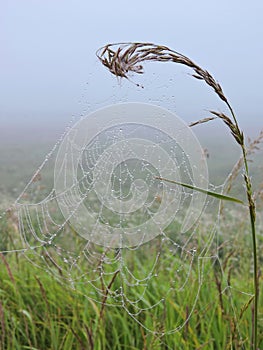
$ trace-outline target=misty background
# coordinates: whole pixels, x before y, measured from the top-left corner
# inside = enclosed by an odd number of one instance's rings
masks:
[[[119,82],[98,62],[95,54],[97,49],[106,44],[117,42],[151,42],[167,46],[186,55],[211,73],[220,83],[234,108],[241,125],[248,135],[256,136],[262,127],[263,73],[262,64],[263,42],[262,1],[207,1],[163,1],[159,2],[134,0],[130,2],[114,1],[60,0],[10,0],[0,2],[0,46],[1,50],[0,69],[0,170],[2,180],[8,178],[15,181],[14,174],[22,167],[36,166],[62,134],[69,123],[85,115],[90,111],[115,102],[135,100],[156,103],[171,109],[187,122],[194,121],[207,116],[209,109],[225,111],[225,107],[202,82],[196,81],[189,76],[190,71],[184,67],[167,64],[153,63],[145,65],[145,75],[140,77],[135,76],[131,78],[134,82],[142,82],[145,87],[143,91],[127,81]],[[209,125],[206,133],[209,138],[214,132],[216,124]],[[31,167],[25,177],[32,172]]]

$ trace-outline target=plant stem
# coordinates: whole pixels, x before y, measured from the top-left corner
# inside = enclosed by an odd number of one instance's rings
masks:
[[[245,168],[245,172],[246,180],[245,178],[246,185],[247,197],[249,205],[250,221],[251,227],[253,255],[253,262],[254,284],[254,302],[253,325],[254,323],[253,332],[253,349],[256,350],[257,348],[257,331],[258,309],[258,304],[259,290],[258,288],[259,284],[258,275],[258,271],[257,242],[256,237],[255,218],[256,220],[255,211],[255,205],[252,192],[251,179],[250,181],[247,161],[245,148],[242,147]]]
[[[252,186],[250,178],[247,157],[247,153],[243,134],[240,130],[235,114],[232,107],[225,96],[221,87],[209,72],[203,69],[187,57],[179,53],[164,46],[157,45],[150,43],[125,43],[116,45],[120,46],[114,51],[112,48],[114,44],[107,45],[97,51],[97,56],[103,65],[107,67],[111,73],[116,76],[128,79],[128,72],[143,74],[143,68],[142,64],[146,61],[172,62],[184,65],[190,68],[194,71],[193,77],[197,79],[202,80],[213,89],[218,96],[227,106],[231,114],[233,120],[222,113],[210,112],[222,120],[229,128],[233,136],[242,149],[242,153],[244,164],[244,179],[246,186],[246,191],[249,209],[253,250],[254,294],[253,332],[253,350],[257,350],[257,327],[259,288],[258,263],[257,249],[256,230],[255,226],[256,218],[255,201],[253,197]],[[206,118],[196,123],[204,123],[215,118]],[[179,184],[185,186],[185,184]]]
[[[249,209],[251,230],[252,240],[253,264],[254,293],[254,304],[253,321],[252,338],[253,342],[252,347],[253,345],[253,350],[257,350],[257,345],[258,311],[259,287],[258,267],[257,244],[255,223],[256,221],[255,202],[253,196],[252,185],[251,180],[249,174],[249,169],[248,165],[246,148],[244,143],[241,144],[244,166],[244,172],[245,170],[244,176],[246,187],[246,192],[248,201]],[[238,123],[231,105],[227,101],[227,104],[237,128],[238,128]]]
[[[257,246],[256,237],[255,222],[253,218],[254,216],[252,212],[250,206],[249,211],[250,209],[251,232],[252,234],[253,252],[253,259],[254,279],[254,296],[255,294],[254,301],[254,308],[253,319],[254,323],[253,336],[253,346],[254,350],[257,350],[257,329],[258,309],[258,302],[259,294],[258,283],[259,285],[258,277],[258,273],[257,252]]]

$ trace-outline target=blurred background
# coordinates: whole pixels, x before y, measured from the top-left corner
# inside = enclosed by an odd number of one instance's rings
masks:
[[[256,137],[263,127],[261,103],[263,99],[262,82],[263,24],[262,20],[263,4],[260,0],[253,0],[249,2],[235,0],[215,2],[205,0],[197,2],[172,0],[159,2],[134,0],[130,2],[116,1],[57,0],[9,0],[0,4],[0,45],[1,49],[0,74],[0,192],[10,200],[17,197],[34,172],[70,124],[97,108],[113,103],[136,100],[159,104],[171,110],[188,123],[207,116],[210,109],[225,111],[225,107],[205,84],[191,78],[186,68],[169,64],[152,63],[145,66],[145,75],[141,77],[131,77],[132,81],[142,83],[145,88],[141,89],[126,81],[118,82],[98,61],[95,54],[97,49],[106,44],[116,42],[150,42],[165,45],[188,56],[212,74],[220,83],[234,108],[241,126],[248,136]],[[195,129],[200,141],[210,154],[211,176],[214,181],[221,181],[239,156],[239,151],[221,123],[217,121]],[[223,169],[219,179],[213,178],[213,171],[218,174],[218,168]],[[230,143],[234,152],[228,152]]]

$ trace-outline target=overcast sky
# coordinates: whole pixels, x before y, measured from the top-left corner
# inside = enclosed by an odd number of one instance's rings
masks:
[[[135,41],[148,41],[168,46],[190,57],[204,68],[208,69],[222,85],[226,94],[232,103],[242,124],[249,129],[263,127],[263,116],[261,104],[263,100],[263,67],[262,63],[263,45],[263,0],[244,1],[240,0],[160,1],[141,1],[37,0],[0,0],[0,122],[0,137],[7,128],[18,129],[24,127],[30,129],[31,124],[47,127],[54,123],[63,129],[72,116],[79,117],[95,101],[112,101],[114,78],[96,61],[95,52],[99,47],[110,42]],[[191,93],[191,100],[186,95],[187,85],[185,90],[174,104],[180,114],[184,105],[194,105],[200,96],[204,108],[213,107],[205,101],[206,96],[201,88],[200,93],[197,86],[194,94]],[[157,80],[169,77],[164,68],[153,62],[150,72],[156,71]],[[174,96],[178,88],[173,90],[174,82],[167,83],[166,98]],[[176,67],[177,75],[181,79],[181,70]]]

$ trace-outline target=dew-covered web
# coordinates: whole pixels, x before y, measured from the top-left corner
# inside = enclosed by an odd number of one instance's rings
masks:
[[[135,320],[148,330],[159,333],[172,333],[182,328],[193,312],[204,277],[204,265],[206,260],[212,258],[210,248],[215,239],[217,223],[216,204],[204,194],[178,184],[167,182],[164,178],[204,189],[208,189],[208,175],[205,154],[192,131],[186,124],[169,111],[157,106],[141,103],[119,103],[94,111],[71,127],[42,164],[12,208],[7,213],[19,231],[20,241],[15,242],[17,252],[23,254],[34,264],[49,272],[60,281],[84,294],[88,298],[104,305],[122,308]],[[50,187],[41,185],[47,166],[54,169],[54,180]],[[202,216],[215,214],[211,224]],[[173,310],[172,322],[166,316],[169,308]],[[187,310],[187,314],[180,312],[178,305]],[[206,230],[205,238],[202,230]]]

